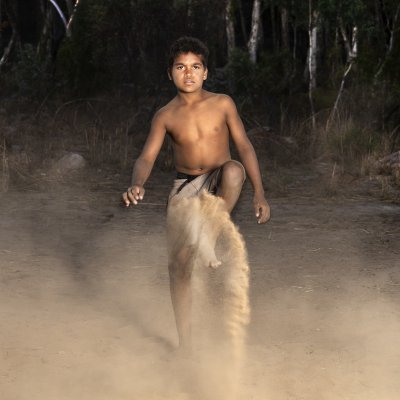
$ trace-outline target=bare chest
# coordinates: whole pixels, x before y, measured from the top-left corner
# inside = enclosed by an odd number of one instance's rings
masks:
[[[173,140],[177,144],[183,144],[198,143],[202,141],[206,141],[217,142],[224,139],[228,134],[228,130],[225,117],[224,115],[216,110],[209,109],[197,110],[192,110],[184,109],[176,112],[167,127],[168,132]]]

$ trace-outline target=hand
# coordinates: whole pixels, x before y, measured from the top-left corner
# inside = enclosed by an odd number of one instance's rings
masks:
[[[257,219],[258,224],[263,224],[267,222],[270,218],[270,208],[264,196],[265,195],[254,195],[253,203],[255,211],[255,215]]]
[[[145,191],[146,190],[142,187],[144,186],[136,185],[132,185],[134,186],[129,187],[126,192],[124,192],[122,196],[125,206],[128,207],[132,204],[137,205],[139,201],[143,199]]]

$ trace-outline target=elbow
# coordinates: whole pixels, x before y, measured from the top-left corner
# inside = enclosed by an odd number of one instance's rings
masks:
[[[238,148],[238,152],[241,158],[243,159],[253,155],[255,155],[255,151],[253,147],[250,142],[249,143],[245,145]]]

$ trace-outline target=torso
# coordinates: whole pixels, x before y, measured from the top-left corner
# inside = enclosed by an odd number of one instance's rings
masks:
[[[184,104],[177,98],[174,99],[164,107],[166,129],[172,140],[174,153],[175,166],[177,171],[192,175],[199,175],[212,170],[220,166],[231,158],[229,147],[229,130],[226,121],[226,116],[224,110],[221,106],[221,95],[210,93],[204,90],[201,98],[192,104]]]

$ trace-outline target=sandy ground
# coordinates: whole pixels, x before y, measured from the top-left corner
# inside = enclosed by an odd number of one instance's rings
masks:
[[[219,355],[218,323],[220,308],[218,273],[206,270],[195,272],[195,300],[194,311],[195,345],[192,359],[181,359],[176,354],[177,339],[170,301],[166,263],[165,212],[164,200],[168,190],[168,179],[161,177],[157,194],[150,181],[145,203],[133,211],[119,206],[119,189],[93,191],[61,186],[45,191],[10,191],[0,195],[0,399],[5,400],[168,399],[228,400],[224,375],[231,367]],[[266,226],[258,226],[253,218],[249,194],[242,197],[233,218],[247,242],[251,271],[250,297],[252,317],[248,332],[246,355],[236,394],[236,399],[311,400],[399,400],[400,393],[400,206],[359,195],[321,198],[312,193],[295,191],[284,197],[274,196],[270,199],[273,218]]]

